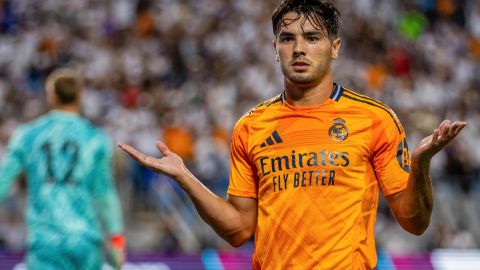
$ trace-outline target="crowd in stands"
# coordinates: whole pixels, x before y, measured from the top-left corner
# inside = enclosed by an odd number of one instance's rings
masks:
[[[80,70],[87,78],[83,112],[91,121],[105,129],[115,142],[129,143],[148,154],[157,155],[154,140],[162,140],[185,160],[197,176],[218,195],[225,195],[229,176],[229,139],[236,120],[257,104],[282,92],[282,77],[272,45],[271,13],[279,0],[195,0],[116,0],[74,0],[0,0],[0,157],[4,154],[6,144],[14,128],[47,110],[43,90],[44,79],[55,68],[69,66]],[[480,7],[480,2],[473,0],[360,0],[335,0],[341,14],[340,30],[342,45],[340,57],[334,64],[335,81],[343,86],[379,99],[395,111],[407,131],[410,151],[444,119],[467,120],[468,126],[457,139],[434,159],[431,167],[436,203],[431,226],[421,238],[414,238],[401,230],[384,201],[379,206],[376,231],[378,247],[391,252],[427,251],[437,248],[480,248],[480,201]],[[199,218],[189,200],[169,178],[156,175],[137,165],[123,153],[117,152],[115,161],[117,182],[124,206],[130,250],[143,251],[196,251],[205,247],[228,248]],[[24,248],[25,230],[23,226],[24,182],[20,181],[0,209],[0,247],[8,251],[20,251]]]

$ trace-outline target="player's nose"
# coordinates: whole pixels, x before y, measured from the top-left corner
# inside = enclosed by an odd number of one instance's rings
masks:
[[[300,39],[296,39],[293,45],[293,54],[294,56],[305,55],[305,46],[306,46],[305,42]]]

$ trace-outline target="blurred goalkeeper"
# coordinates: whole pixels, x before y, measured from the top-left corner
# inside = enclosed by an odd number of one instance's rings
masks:
[[[125,260],[125,240],[122,233],[123,227],[120,205],[117,193],[112,180],[112,145],[106,134],[84,119],[79,115],[83,83],[80,75],[69,69],[60,69],[52,73],[48,78],[46,84],[47,99],[53,110],[34,121],[20,126],[11,136],[6,155],[0,168],[0,199],[5,197],[14,181],[22,171],[26,171],[28,190],[28,204],[26,218],[28,229],[28,252],[26,260],[28,270],[41,269],[101,269],[104,261],[103,252],[104,248],[103,231],[108,235],[108,247],[112,254],[112,262],[118,270]]]

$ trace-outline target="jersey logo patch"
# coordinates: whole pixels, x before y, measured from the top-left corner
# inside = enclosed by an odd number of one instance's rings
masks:
[[[343,119],[341,118],[337,118],[333,120],[333,125],[329,128],[328,132],[329,136],[333,141],[338,142],[342,142],[346,140],[348,136],[349,132],[348,129],[345,124],[347,122]]]
[[[404,171],[408,173],[410,172],[409,161],[410,157],[408,149],[408,147],[406,139],[404,139],[399,143],[397,151],[397,160],[400,166]]]
[[[269,136],[266,140],[266,141],[261,144],[261,148],[263,148],[267,146],[268,145],[272,145],[276,143],[282,143],[283,141],[280,136],[277,130],[276,130],[272,132],[271,136]]]

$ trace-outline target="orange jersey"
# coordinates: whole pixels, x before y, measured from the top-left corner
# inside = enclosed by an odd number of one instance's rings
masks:
[[[406,189],[410,162],[403,128],[394,113],[385,104],[336,85],[330,99],[318,106],[290,106],[281,95],[258,106],[238,121],[235,127],[231,144],[231,174],[228,193],[233,196],[256,198],[258,202],[258,217],[255,235],[255,247],[253,261],[253,269],[371,269],[375,267],[377,259],[374,238],[374,227],[380,187],[385,197]]]

